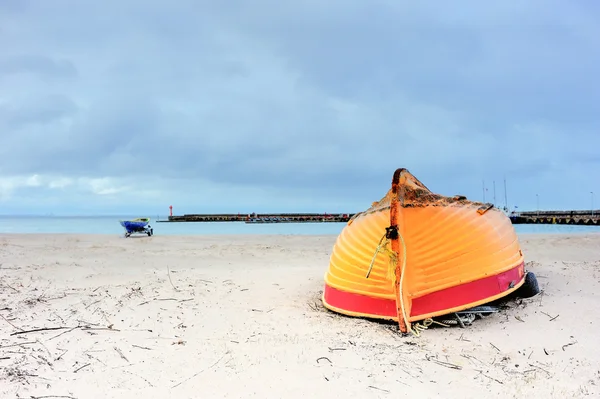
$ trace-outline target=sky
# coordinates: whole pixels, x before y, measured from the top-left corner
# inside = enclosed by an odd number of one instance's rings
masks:
[[[122,1],[0,0],[0,214],[167,214],[171,204],[175,214],[222,212],[359,212],[381,198],[389,189],[395,168],[405,167],[433,191],[445,195],[461,194],[481,202],[486,185],[486,201],[492,201],[495,183],[497,206],[504,206],[504,182],[506,178],[508,207],[528,210],[543,209],[587,209],[600,206],[600,5],[594,0],[533,0],[526,2],[346,0],[315,1],[233,0]]]

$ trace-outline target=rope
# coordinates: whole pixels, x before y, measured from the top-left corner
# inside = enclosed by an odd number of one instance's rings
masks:
[[[407,262],[406,245],[403,237],[398,231],[398,235],[401,241],[403,257],[402,258],[401,274],[399,288],[400,304],[402,315],[407,327],[408,331],[417,337],[420,337],[420,333],[428,328],[431,324],[437,324],[442,326],[449,327],[449,325],[438,322],[430,318],[423,320],[422,323],[417,323],[411,324],[408,320],[404,301],[403,290],[405,271]],[[389,256],[388,278],[396,277],[394,271],[397,264],[397,254],[386,247],[390,240],[386,238],[387,234],[384,234],[380,240],[374,254],[365,277],[369,278],[371,272],[378,254],[382,250]],[[389,276],[391,272],[393,276]]]
[[[433,324],[437,324],[445,327],[449,327],[449,325],[436,321],[431,318],[430,318],[423,320],[422,323],[413,323],[414,329],[411,328],[410,323],[407,323],[409,327],[408,326],[409,331],[413,333],[416,337],[420,337],[420,333],[425,330],[428,329],[429,326]]]
[[[382,247],[385,247],[389,241],[390,240],[386,239],[386,234],[384,234],[380,240],[370,263],[370,265],[365,277],[365,278],[369,278],[371,272],[374,265],[375,260],[378,254]]]

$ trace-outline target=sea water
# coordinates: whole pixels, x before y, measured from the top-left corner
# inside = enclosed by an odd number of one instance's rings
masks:
[[[228,235],[235,234],[250,235],[254,234],[271,235],[338,235],[347,223],[281,223],[249,224],[242,222],[198,222],[158,223],[156,218],[151,218],[150,223],[156,236],[165,235]],[[34,233],[59,234],[63,233],[78,234],[109,234],[122,235],[124,231],[123,227],[119,224],[119,220],[129,220],[139,216],[71,216],[67,217],[43,216],[0,216],[0,233]],[[518,234],[529,233],[600,233],[600,226],[590,226],[539,224],[541,225],[515,225],[515,229]],[[161,220],[167,220],[167,216],[157,218]]]
[[[259,234],[290,235],[323,235],[338,234],[346,223],[295,223],[249,224],[241,222],[157,222],[157,218],[150,218],[150,224],[155,235],[204,235]],[[78,216],[58,217],[48,216],[44,217],[34,216],[0,216],[0,233],[44,233],[97,234],[113,234],[122,235],[125,231],[118,221],[123,220],[130,220],[140,216]],[[158,218],[160,220],[167,220],[167,216]]]

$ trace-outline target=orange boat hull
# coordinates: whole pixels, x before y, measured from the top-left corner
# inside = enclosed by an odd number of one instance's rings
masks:
[[[398,169],[394,177],[393,187],[381,201],[375,203],[366,211],[356,215],[341,232],[333,248],[328,269],[325,275],[325,286],[322,300],[326,308],[346,315],[393,320],[398,321],[402,327],[413,322],[463,310],[499,299],[518,289],[525,282],[524,259],[517,236],[510,220],[503,212],[486,204],[466,200],[464,197],[445,197],[432,193],[405,169]]]

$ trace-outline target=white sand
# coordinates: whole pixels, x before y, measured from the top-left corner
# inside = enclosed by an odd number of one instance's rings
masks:
[[[419,338],[399,336],[397,326],[339,316],[323,309],[320,303],[324,274],[335,237],[233,236],[124,238],[115,236],[69,235],[0,235],[0,398],[60,397],[87,398],[336,398],[468,398],[499,397],[561,398],[600,397],[600,341],[597,330],[600,324],[600,235],[574,236],[521,236],[528,268],[536,273],[544,293],[464,328],[430,328]],[[11,335],[26,329],[66,327],[70,328]]]

